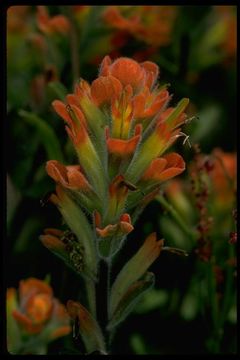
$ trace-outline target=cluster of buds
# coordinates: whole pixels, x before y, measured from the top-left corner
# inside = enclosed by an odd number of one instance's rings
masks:
[[[48,343],[58,338],[69,334],[71,330],[70,323],[70,319],[65,308],[57,299],[53,297],[53,292],[51,287],[45,282],[41,280],[33,278],[20,281],[18,293],[15,288],[11,288],[7,289],[7,341],[8,351],[12,354],[46,354],[47,347]]]
[[[46,229],[41,239],[44,245],[62,258],[71,267],[86,279],[96,282],[99,277],[98,263],[102,259],[108,263],[121,248],[127,235],[134,229],[134,223],[143,209],[158,193],[163,182],[183,172],[185,168],[184,159],[177,153],[165,153],[181,135],[181,126],[185,123],[186,117],[185,110],[190,100],[183,98],[176,107],[168,107],[171,97],[165,85],[159,87],[156,83],[159,73],[158,66],[150,61],[140,63],[128,58],[119,58],[113,62],[107,55],[101,64],[98,78],[90,84],[83,80],[78,83],[73,94],[66,95],[66,104],[56,99],[53,103],[54,110],[65,120],[66,130],[72,142],[80,164],[67,166],[55,160],[48,161],[46,167],[47,173],[57,183],[56,192],[50,196],[50,201],[56,205],[61,213],[68,228],[67,232],[54,229]],[[145,271],[159,255],[163,245],[163,240],[157,241],[156,234],[151,234],[145,241],[137,254],[125,266],[116,279],[113,285],[109,312],[112,325],[117,322],[116,318],[125,300],[126,293],[144,288],[152,282],[152,277]]]

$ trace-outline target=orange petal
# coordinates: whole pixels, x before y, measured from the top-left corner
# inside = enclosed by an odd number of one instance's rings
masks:
[[[151,180],[156,178],[163,170],[166,166],[167,162],[167,160],[163,158],[159,158],[152,160],[152,161],[150,165],[145,172],[142,178],[142,180]]]
[[[145,77],[145,72],[143,68],[135,61],[131,59],[122,57],[116,60],[110,65],[108,70],[110,74],[119,80],[123,86],[131,85],[134,91],[138,91],[144,85]]]
[[[104,57],[100,66],[99,77],[100,75],[105,76],[109,75],[109,67],[112,63],[112,61],[111,59],[108,55]]]
[[[28,317],[33,321],[34,325],[41,324],[45,323],[50,318],[53,307],[53,301],[52,296],[48,295],[50,294],[46,294],[40,293],[42,294],[37,294],[29,297],[28,301],[25,305],[25,311]]]
[[[40,240],[43,244],[44,246],[50,250],[54,250],[62,252],[63,251],[65,251],[65,244],[57,237],[50,234],[45,234],[47,235],[42,235],[40,236]]]
[[[34,278],[28,278],[30,279],[22,280],[20,282],[19,287],[20,299],[21,299],[30,294],[35,293],[47,293],[45,294],[53,295],[53,293],[52,289],[48,284],[41,280]]]
[[[111,153],[120,157],[125,157],[130,155],[133,154],[140,140],[141,136],[141,126],[137,126],[135,129],[135,134],[136,135],[131,138],[126,140],[120,139],[116,139],[108,137],[108,132],[107,135],[107,145],[109,153]]]
[[[115,225],[110,224],[105,227],[106,228],[101,229],[97,227],[96,230],[97,234],[101,237],[103,238],[114,235],[117,231],[118,227],[118,224],[113,224]]]
[[[14,310],[12,314],[14,318],[18,323],[20,325],[30,334],[35,334],[39,333],[43,329],[43,325],[41,324],[33,324],[31,320],[24,314],[23,314],[16,310]]]
[[[141,62],[141,66],[145,69],[146,75],[146,84],[149,88],[153,88],[152,87],[156,81],[159,75],[159,67],[154,63],[150,61],[146,61],[142,63]]]
[[[151,164],[144,174],[142,178],[142,180],[149,181],[153,181],[162,182],[167,180],[181,173],[185,170],[185,163],[183,159],[179,154],[175,153],[171,153],[166,155],[161,158],[154,159],[151,163]]]
[[[66,109],[66,106],[62,101],[56,100],[52,102],[52,105],[54,109],[60,117],[62,117],[69,125],[71,127],[73,123],[71,118],[68,113]]]
[[[108,76],[101,76],[94,80],[91,86],[91,94],[94,101],[97,106],[99,106],[105,103],[110,103],[110,102],[113,96],[114,97],[118,98],[122,90],[122,86],[119,80],[114,77],[110,75]]]
[[[49,176],[53,178],[56,182],[58,182],[63,186],[67,188],[86,191],[91,189],[91,187],[84,175],[82,174],[80,170],[80,166],[76,165],[77,166],[68,166],[66,167],[56,160],[52,160],[48,161],[46,166],[46,170]]]

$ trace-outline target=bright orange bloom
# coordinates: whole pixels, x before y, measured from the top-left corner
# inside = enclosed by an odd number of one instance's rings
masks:
[[[8,336],[8,342],[10,352],[14,347],[15,339],[12,337],[17,330],[22,335],[16,334],[16,335],[21,343],[21,347],[24,348],[26,339],[32,336],[36,336],[41,333],[41,341],[45,344],[61,336],[67,335],[71,330],[69,322],[69,318],[64,306],[55,298],[54,299],[52,289],[48,284],[41,280],[34,278],[28,278],[30,279],[20,281],[19,290],[19,301],[17,298],[17,292],[14,288],[7,289],[7,306],[8,310],[7,314]],[[27,347],[24,351],[28,351]]]

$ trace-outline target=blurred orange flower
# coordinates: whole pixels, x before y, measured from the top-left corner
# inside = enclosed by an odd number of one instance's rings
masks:
[[[176,6],[110,6],[104,11],[103,16],[104,20],[112,27],[119,30],[129,32],[130,34],[138,39],[155,46],[164,46],[169,44],[171,40],[171,33],[175,18],[177,9]]]
[[[16,289],[12,288],[7,289],[7,336],[8,348],[10,352],[12,351],[18,353],[15,347],[15,338],[20,337],[20,343],[22,348],[26,347],[25,351],[28,351],[27,346],[27,340],[33,336],[35,337],[41,334],[39,341],[45,344],[59,337],[69,334],[71,330],[69,323],[70,320],[64,306],[55,298],[54,298],[52,289],[48,284],[41,280],[34,278],[25,279],[20,281],[18,293]]]

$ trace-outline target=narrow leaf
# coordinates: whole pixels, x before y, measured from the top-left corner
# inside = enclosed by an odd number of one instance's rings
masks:
[[[130,313],[136,304],[141,298],[145,293],[147,291],[154,285],[154,274],[149,272],[145,274],[145,275],[141,280],[137,281],[130,286],[120,301],[109,323],[107,328],[110,330],[116,326],[126,318]]]
[[[79,331],[76,335],[77,336],[80,334],[85,345],[87,352],[90,353],[98,350],[105,352],[105,346],[103,336],[100,328],[97,322],[83,305],[80,304],[80,303],[69,300],[67,303],[67,309],[70,316],[77,323]]]
[[[163,244],[163,240],[157,241],[156,234],[152,232],[147,238],[141,247],[135,255],[127,262],[118,275],[112,287],[110,297],[110,307],[109,309],[110,317],[112,317],[119,303],[124,295],[132,284],[144,275],[146,271],[149,267],[156,259],[159,255],[161,251]]]

